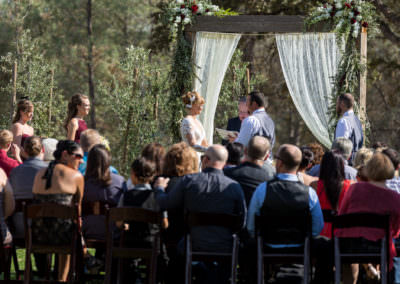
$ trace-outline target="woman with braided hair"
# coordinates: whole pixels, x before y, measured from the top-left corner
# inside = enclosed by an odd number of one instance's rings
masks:
[[[65,205],[72,205],[76,202],[79,206],[79,213],[80,215],[84,186],[84,179],[78,170],[79,165],[83,162],[83,152],[79,144],[73,141],[67,140],[58,141],[57,147],[54,153],[55,160],[51,162],[48,167],[39,171],[35,178],[33,188],[33,195],[34,203],[46,203],[50,202]],[[44,219],[36,219],[32,223],[32,235],[33,239],[36,243],[60,245],[61,244],[67,244],[71,242],[71,233],[74,225],[73,220]],[[59,262],[58,277],[60,281],[66,281],[69,270],[70,255],[59,255]]]

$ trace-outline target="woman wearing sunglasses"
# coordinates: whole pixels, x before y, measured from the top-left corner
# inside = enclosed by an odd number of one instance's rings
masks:
[[[76,203],[79,205],[79,213],[80,215],[84,186],[84,178],[78,170],[79,166],[83,161],[83,151],[78,143],[68,140],[63,140],[58,142],[54,155],[55,160],[51,162],[48,167],[38,172],[35,178],[33,189],[33,195],[34,203],[55,203],[63,205],[72,205]],[[37,244],[55,245],[68,244],[71,242],[72,231],[75,225],[73,220],[68,220],[52,218],[50,219],[42,218],[44,219],[35,219],[32,223],[32,232],[33,242]],[[59,255],[58,279],[66,282],[69,270],[70,255]]]

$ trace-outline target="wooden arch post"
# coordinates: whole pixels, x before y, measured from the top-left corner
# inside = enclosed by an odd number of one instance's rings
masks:
[[[364,134],[365,134],[366,120],[367,120],[366,111],[366,107],[367,85],[367,69],[366,67],[360,75],[360,92],[359,96],[360,114],[360,118],[362,125]],[[367,29],[363,27],[362,29],[360,43],[360,54],[361,66],[367,66]],[[365,140],[364,138],[364,142],[365,144]]]

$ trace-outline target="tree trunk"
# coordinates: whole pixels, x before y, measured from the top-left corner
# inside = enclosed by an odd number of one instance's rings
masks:
[[[92,24],[92,0],[88,0],[87,3],[87,26],[88,48],[87,62],[88,74],[89,97],[92,105],[90,116],[90,127],[94,129],[96,128],[95,111],[96,102],[95,97],[94,77],[93,58],[93,47]]]

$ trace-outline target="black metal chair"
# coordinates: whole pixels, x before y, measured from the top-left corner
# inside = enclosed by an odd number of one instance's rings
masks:
[[[41,204],[25,206],[24,211],[25,243],[26,248],[25,259],[25,266],[24,283],[31,283],[32,279],[32,275],[31,254],[34,253],[49,254],[47,255],[56,254],[70,254],[71,256],[69,275],[68,279],[68,283],[72,283],[79,282],[77,271],[77,261],[78,253],[80,256],[78,242],[80,241],[78,229],[79,218],[78,205],[68,206],[52,203],[43,203]],[[71,243],[63,245],[53,245],[35,244],[33,241],[31,221],[39,218],[48,218],[71,219],[75,222],[74,230],[71,233]],[[48,281],[53,283],[57,283],[57,281]],[[42,283],[46,283],[47,281],[41,280]],[[49,275],[48,270],[45,274]],[[47,269],[51,269],[49,265]],[[66,282],[58,282],[62,284]]]
[[[369,263],[380,264],[381,270],[381,283],[387,283],[388,279],[389,251],[389,246],[390,230],[389,232],[390,219],[390,215],[382,215],[370,213],[353,213],[351,214],[347,214],[336,216],[333,223],[335,229],[345,229],[357,227],[366,228],[373,228],[382,229],[384,232],[384,236],[380,241],[380,248],[373,250],[361,247],[359,248],[352,248],[343,252],[340,247],[342,242],[345,241],[351,240],[354,238],[344,238],[334,237],[335,274],[335,283],[339,284],[341,279],[341,263]]]
[[[106,235],[107,245],[106,268],[106,278],[105,283],[111,283],[111,278],[112,262],[113,258],[140,258],[145,259],[149,262],[148,269],[148,282],[152,284],[156,284],[157,268],[157,259],[160,253],[160,232],[156,233],[153,237],[153,242],[151,247],[131,247],[125,245],[125,231],[122,230],[120,241],[116,243],[114,239],[114,224],[119,221],[126,222],[134,222],[151,224],[155,224],[161,227],[162,219],[162,213],[146,209],[134,207],[124,207],[120,208],[112,208],[106,211]],[[117,276],[117,283],[121,283],[120,279],[122,275],[122,264],[120,260],[119,265],[119,272]]]
[[[185,225],[186,223],[185,244],[185,283],[190,284],[192,279],[191,269],[193,260],[201,261],[214,260],[222,260],[231,259],[231,284],[236,283],[237,275],[238,252],[239,246],[239,239],[236,233],[240,232],[243,222],[243,216],[225,214],[198,212],[189,212],[186,216]],[[192,243],[191,228],[199,226],[217,226],[227,228],[231,230],[233,239],[232,248],[232,252],[221,252],[199,251],[192,251]]]
[[[262,216],[255,216],[257,247],[257,283],[262,284],[264,281],[264,263],[277,264],[300,263],[304,265],[304,272],[303,283],[309,283],[310,279],[310,266],[311,242],[312,228],[310,211],[307,209],[303,211],[286,211],[285,215],[272,212]],[[275,248],[271,247],[266,248],[266,244],[273,245],[302,245],[298,247]]]

